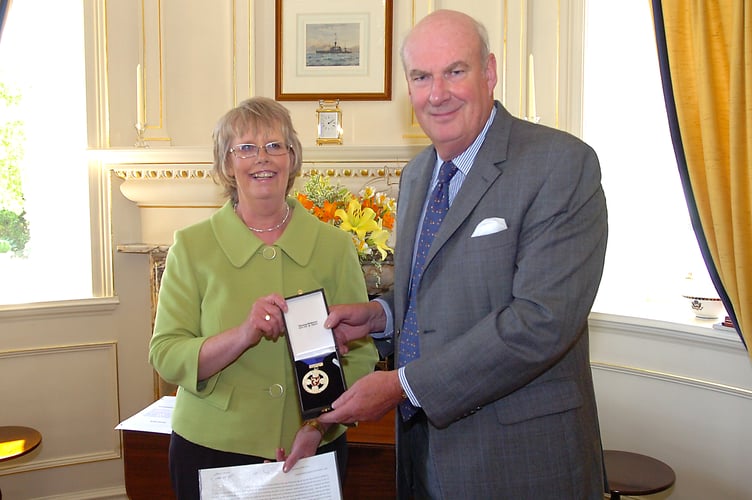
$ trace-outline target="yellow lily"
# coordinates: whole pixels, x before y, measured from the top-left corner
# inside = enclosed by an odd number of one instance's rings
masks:
[[[360,203],[355,198],[348,203],[347,213],[342,209],[338,209],[334,214],[342,220],[340,228],[346,231],[350,231],[356,233],[361,240],[365,240],[366,233],[381,229],[375,219],[375,212],[370,208],[361,209]]]
[[[388,231],[382,229],[380,222],[379,225],[379,229],[372,232],[369,239],[373,242],[380,254],[382,260],[386,259],[387,255],[387,251],[391,251],[393,254],[393,249],[387,245],[387,241],[390,235]]]

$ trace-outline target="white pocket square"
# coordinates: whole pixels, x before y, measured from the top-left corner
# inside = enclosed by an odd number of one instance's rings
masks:
[[[503,231],[507,229],[507,225],[505,219],[496,217],[488,218],[483,220],[477,225],[472,234],[471,237],[476,237],[488,235]]]

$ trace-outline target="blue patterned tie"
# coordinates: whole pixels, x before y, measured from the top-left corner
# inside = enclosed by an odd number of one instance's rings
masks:
[[[399,338],[398,367],[404,366],[411,361],[419,357],[419,351],[418,328],[415,307],[417,290],[423,273],[427,255],[431,245],[449,207],[449,182],[458,170],[456,166],[450,161],[443,164],[439,172],[437,183],[431,195],[424,218],[414,260],[408,295],[408,307]],[[407,399],[400,403],[400,410],[403,420],[408,421],[418,410]]]

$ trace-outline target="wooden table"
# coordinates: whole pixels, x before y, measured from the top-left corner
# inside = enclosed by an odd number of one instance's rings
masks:
[[[144,500],[157,499],[174,500],[175,496],[171,487],[168,464],[168,458],[170,434],[124,430],[122,433],[123,439],[124,471],[127,496],[132,500]]]
[[[343,488],[343,496],[345,500],[390,500],[396,498],[396,477],[395,426],[395,413],[393,409],[377,422],[360,422],[358,426],[347,431],[348,449],[348,462],[346,475]]]
[[[38,447],[42,440],[41,434],[35,429],[29,427],[19,426],[0,426],[0,462],[13,459],[29,453]]]
[[[394,412],[392,411],[377,423],[363,423],[348,431],[348,464],[343,490],[344,500],[364,500],[373,499],[386,500],[396,498],[396,478],[394,442]],[[156,499],[173,500],[175,497],[170,484],[168,465],[169,434],[123,430],[124,475],[127,495],[132,500],[149,500]]]

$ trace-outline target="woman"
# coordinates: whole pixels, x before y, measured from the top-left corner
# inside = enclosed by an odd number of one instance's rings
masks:
[[[150,362],[164,380],[179,385],[173,418],[169,457],[172,485],[179,499],[199,498],[198,470],[284,459],[287,454],[301,458],[336,449],[341,478],[346,458],[345,426],[327,426],[315,420],[303,422],[297,397],[292,363],[284,338],[284,297],[323,288],[330,304],[365,301],[368,297],[355,249],[349,234],[319,221],[288,194],[301,167],[301,146],[286,108],[271,99],[258,97],[246,100],[219,120],[214,132],[214,172],[229,201],[208,219],[176,232],[161,283],[154,333],[150,343]],[[348,385],[373,370],[377,357],[373,344],[367,340],[341,358]]]

